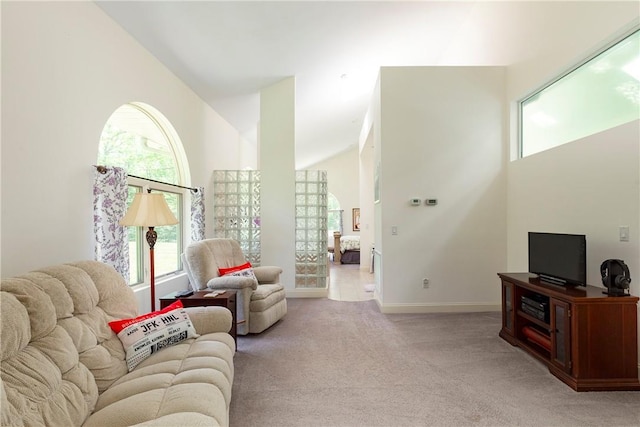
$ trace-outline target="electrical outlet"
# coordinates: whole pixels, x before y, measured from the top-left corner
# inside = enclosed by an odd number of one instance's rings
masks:
[[[429,288],[429,286],[430,282],[428,278],[423,278],[423,289],[425,289]]]

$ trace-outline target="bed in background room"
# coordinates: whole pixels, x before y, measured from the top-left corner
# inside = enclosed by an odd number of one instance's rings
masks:
[[[360,236],[351,235],[347,236],[343,236],[338,232],[334,232],[334,262],[344,264],[360,264]]]

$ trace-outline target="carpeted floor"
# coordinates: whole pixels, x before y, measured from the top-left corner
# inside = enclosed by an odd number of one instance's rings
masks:
[[[262,334],[239,337],[230,416],[231,427],[270,426],[548,426],[640,426],[640,392],[599,392],[577,393],[551,375],[542,364],[499,338],[500,313],[422,314],[385,315],[380,313],[374,301],[344,302],[322,299],[288,299],[289,309],[284,319]]]

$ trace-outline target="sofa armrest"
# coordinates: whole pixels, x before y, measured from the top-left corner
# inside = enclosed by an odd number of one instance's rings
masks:
[[[225,276],[214,277],[207,282],[207,287],[211,289],[234,289],[239,290],[244,288],[248,288],[257,289],[257,284],[255,280],[251,278],[243,276],[236,276],[229,275]]]
[[[260,284],[272,284],[279,283],[280,279],[280,275],[283,270],[281,267],[273,266],[258,266],[253,268],[254,273],[257,279]]]
[[[201,335],[218,332],[224,332],[229,333],[232,326],[232,312],[225,307],[217,306],[207,306],[205,307],[186,307],[185,309],[197,333]]]

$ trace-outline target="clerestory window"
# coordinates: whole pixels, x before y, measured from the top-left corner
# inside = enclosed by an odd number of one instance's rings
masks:
[[[640,118],[640,31],[637,30],[607,49],[587,60],[520,102],[520,156],[525,157],[629,122]]]

